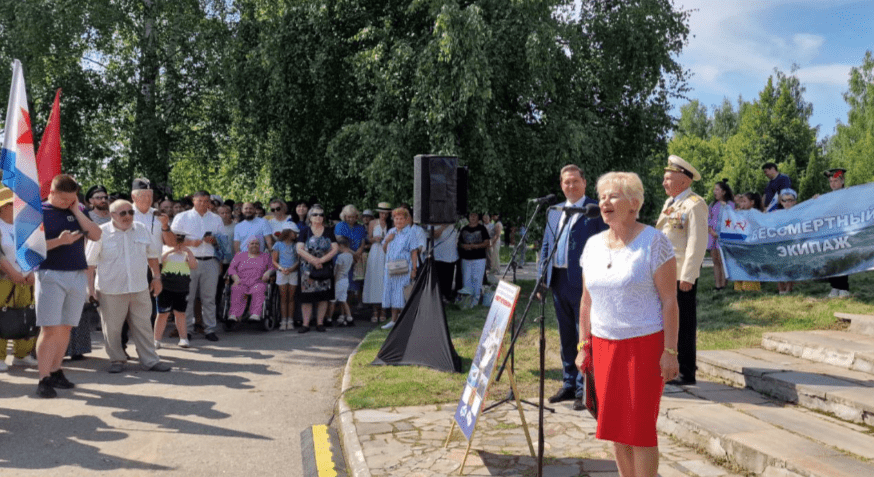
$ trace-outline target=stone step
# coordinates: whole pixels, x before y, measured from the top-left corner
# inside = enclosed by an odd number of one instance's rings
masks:
[[[849,332],[870,336],[874,336],[874,315],[865,315],[836,312],[833,316],[841,320],[850,322]]]
[[[724,459],[750,472],[769,477],[853,477],[874,475],[874,464],[868,461],[874,458],[874,437],[869,434],[867,428],[847,423],[795,407],[776,404],[751,391],[699,380],[698,385],[681,390],[668,386],[663,397],[658,424],[659,431],[704,451],[719,459]]]
[[[809,409],[830,413],[845,420],[874,426],[874,377],[869,374],[836,367],[757,348],[749,349],[698,351],[698,367],[700,373],[718,378],[735,386],[748,388],[786,402],[794,403]]]
[[[774,332],[764,334],[762,340],[762,347],[768,350],[848,369],[874,374],[874,337],[850,332],[825,330],[808,331]]]

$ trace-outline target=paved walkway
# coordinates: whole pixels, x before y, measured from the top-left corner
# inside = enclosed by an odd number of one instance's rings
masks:
[[[435,405],[353,411],[340,401],[340,430],[344,445],[350,475],[357,477],[380,476],[430,477],[458,475],[468,442],[459,430],[455,430],[448,447],[444,447],[456,407],[455,403]],[[607,477],[618,476],[612,452],[612,443],[594,439],[596,423],[587,412],[572,411],[570,401],[554,405],[555,413],[545,412],[544,477]],[[536,476],[536,459],[531,456],[516,405],[504,404],[480,417],[473,438],[473,444],[464,469],[464,476]],[[661,457],[659,471],[661,477],[740,477],[712,463],[705,457],[661,435],[659,443]],[[523,404],[527,422],[536,453],[538,409]],[[668,387],[669,393],[683,393],[677,388]],[[348,365],[343,388],[348,387]]]
[[[219,475],[302,476],[300,434],[314,424],[326,424],[333,414],[343,368],[349,354],[372,327],[369,322],[353,328],[331,328],[326,333],[262,332],[253,325],[235,333],[220,333],[221,342],[211,343],[198,336],[187,351],[170,344],[158,353],[175,368],[167,374],[142,371],[134,361],[123,374],[107,374],[108,362],[99,332],[93,333],[94,351],[87,360],[65,363],[67,377],[77,385],[74,390],[60,390],[58,399],[45,400],[34,397],[38,375],[35,368],[10,367],[10,371],[0,374],[0,474],[20,476],[39,475],[87,476],[92,475],[145,475],[214,476]]]

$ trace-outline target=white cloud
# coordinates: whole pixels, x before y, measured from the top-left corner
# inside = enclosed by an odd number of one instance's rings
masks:
[[[818,65],[799,69],[795,74],[803,84],[822,84],[843,87],[847,86],[851,69],[854,65],[838,64],[829,64],[827,65]]]

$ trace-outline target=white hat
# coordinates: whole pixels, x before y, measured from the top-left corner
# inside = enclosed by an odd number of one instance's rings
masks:
[[[281,232],[286,230],[290,230],[296,233],[300,233],[300,230],[296,223],[295,223],[291,221],[287,221],[283,223],[281,231],[275,233],[275,235],[279,236]]]
[[[685,174],[694,181],[699,181],[702,177],[695,167],[685,160],[678,156],[674,155],[670,155],[668,159],[668,165],[665,169],[665,171],[678,172]]]

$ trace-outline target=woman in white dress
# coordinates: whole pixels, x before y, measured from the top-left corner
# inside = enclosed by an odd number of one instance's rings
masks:
[[[390,228],[389,215],[391,211],[391,204],[384,202],[380,202],[377,207],[379,218],[369,222],[367,242],[378,246],[372,246],[369,254],[366,269],[362,299],[363,303],[372,305],[373,309],[372,322],[385,321],[385,316],[381,305],[383,297],[384,284],[385,252],[380,245],[385,235]]]

